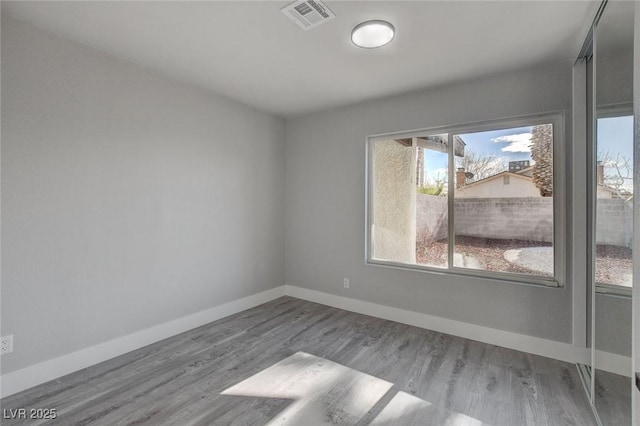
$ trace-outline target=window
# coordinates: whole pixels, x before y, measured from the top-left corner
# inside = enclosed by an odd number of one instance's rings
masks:
[[[633,117],[630,110],[626,115],[615,109],[597,118],[597,145],[595,212],[596,217],[595,228],[596,249],[595,260],[595,281],[598,290],[615,291],[627,294],[632,286],[632,251],[633,229]]]
[[[368,139],[368,230],[367,259],[369,263],[455,273],[547,285],[556,285],[561,275],[559,257],[562,252],[554,242],[560,240],[558,233],[563,232],[557,222],[562,220],[556,201],[564,199],[556,194],[554,182],[554,147],[561,135],[562,118],[554,115],[439,129],[375,136]]]

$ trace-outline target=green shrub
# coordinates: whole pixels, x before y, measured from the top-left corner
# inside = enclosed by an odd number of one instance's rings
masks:
[[[417,192],[421,194],[437,196],[442,194],[444,188],[444,184],[437,184],[439,185],[431,186],[427,185],[419,186],[417,188]]]

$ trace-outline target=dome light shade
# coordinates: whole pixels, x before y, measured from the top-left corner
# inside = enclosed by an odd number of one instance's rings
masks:
[[[357,46],[363,48],[376,48],[384,46],[393,40],[395,33],[395,29],[389,22],[378,20],[369,20],[361,23],[354,27],[351,34],[351,41]]]

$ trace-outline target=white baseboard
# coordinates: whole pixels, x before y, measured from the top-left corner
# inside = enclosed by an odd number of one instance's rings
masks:
[[[597,369],[622,375],[632,377],[632,362],[631,357],[628,357],[612,353],[596,350],[596,363]]]
[[[590,364],[590,350],[569,344],[515,333],[368,302],[289,285],[285,285],[230,302],[174,320],[122,337],[3,375],[0,379],[0,394],[2,398],[118,356],[203,325],[270,301],[285,295],[359,313],[499,346],[574,363]],[[631,358],[598,351],[599,369],[629,376],[631,371]]]
[[[573,363],[591,364],[591,350],[566,343],[511,332],[429,315],[331,294],[290,285],[286,285],[286,295],[354,312],[423,328],[507,348],[521,351]],[[631,358],[605,352],[598,351],[598,368],[607,371],[627,376],[631,375]]]
[[[1,376],[0,393],[2,398],[107,360],[214,321],[270,301],[285,295],[285,285],[242,298],[152,327],[100,344],[12,372]]]

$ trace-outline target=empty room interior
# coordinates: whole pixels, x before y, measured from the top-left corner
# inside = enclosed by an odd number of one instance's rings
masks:
[[[623,0],[531,1],[53,1],[1,1],[1,186],[0,423],[8,425],[253,425],[640,426],[640,251],[640,205],[635,197],[640,177],[640,2]]]

